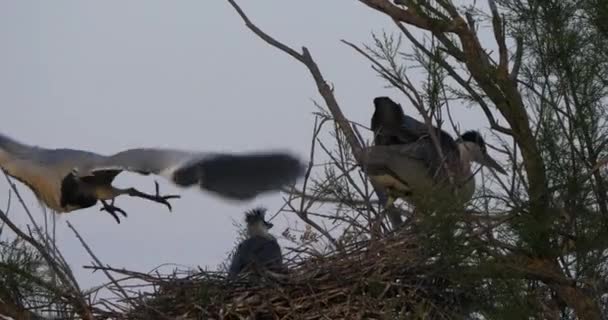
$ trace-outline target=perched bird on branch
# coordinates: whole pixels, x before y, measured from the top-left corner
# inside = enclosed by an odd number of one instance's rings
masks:
[[[371,119],[375,145],[365,150],[363,167],[371,177],[389,191],[385,206],[390,206],[397,197],[409,198],[413,196],[423,196],[430,198],[438,196],[437,192],[456,191],[460,199],[465,202],[471,199],[475,188],[475,182],[471,168],[471,162],[474,161],[506,175],[505,171],[487,152],[485,142],[478,131],[468,131],[455,140],[446,132],[435,127],[427,125],[411,117],[405,115],[400,105],[386,97],[378,97],[374,99],[375,111]],[[436,144],[431,135],[432,131],[435,135]],[[445,189],[446,186],[453,186],[449,189]]]
[[[259,272],[265,270],[277,273],[285,273],[286,271],[282,259],[281,249],[275,237],[269,233],[269,229],[273,227],[273,224],[265,220],[266,209],[258,208],[246,212],[247,238],[239,244],[231,262],[228,275],[230,279],[234,279],[240,274],[244,272]]]
[[[208,191],[226,199],[239,200],[249,200],[262,193],[279,190],[286,185],[295,182],[304,172],[304,167],[300,160],[286,152],[245,153],[239,154],[190,152],[179,150],[147,148],[125,150],[110,156],[106,156],[87,151],[70,149],[49,149],[27,145],[0,134],[0,167],[9,175],[28,186],[42,203],[57,213],[63,213],[94,206],[100,200],[103,206],[101,210],[107,211],[120,223],[117,213],[127,216],[126,212],[114,205],[114,198],[123,195],[142,198],[164,204],[171,210],[170,199],[179,198],[179,195],[160,195],[157,182],[155,194],[148,194],[133,188],[120,189],[112,186],[113,180],[123,171],[135,172],[145,175],[153,174],[163,176],[176,185],[182,187],[189,187],[197,185],[203,190]]]

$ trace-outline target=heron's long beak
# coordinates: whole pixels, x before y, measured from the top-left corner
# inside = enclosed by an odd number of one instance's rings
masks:
[[[264,222],[264,223],[267,229],[271,229],[273,226],[273,224],[269,222],[265,221]]]
[[[508,174],[507,173],[500,165],[497,161],[492,158],[489,154],[485,153],[484,153],[480,162],[483,165],[495,170],[496,171],[504,175]]]

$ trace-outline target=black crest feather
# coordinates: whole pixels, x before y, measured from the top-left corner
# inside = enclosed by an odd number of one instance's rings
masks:
[[[485,142],[481,135],[478,131],[472,130],[470,130],[461,135],[461,139],[464,141],[472,142],[478,144],[483,152],[486,148]]]
[[[245,212],[245,220],[248,225],[250,225],[259,222],[265,222],[265,216],[267,209],[262,207],[258,207]]]

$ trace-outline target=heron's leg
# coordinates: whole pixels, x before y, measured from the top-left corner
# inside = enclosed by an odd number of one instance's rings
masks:
[[[106,200],[99,200],[102,202],[103,206],[104,207],[99,210],[101,211],[105,211],[112,215],[116,221],[120,224],[120,220],[117,214],[115,213],[119,213],[121,214],[125,217],[127,217],[127,213],[123,210],[120,208],[115,206],[114,204],[114,200],[113,198],[109,204]]]
[[[396,199],[396,198],[389,193],[387,197],[387,200],[385,205],[385,209],[387,209],[393,206]]]
[[[394,231],[400,229],[403,224],[403,220],[399,211],[394,205],[394,203],[397,199],[393,193],[395,191],[390,188],[386,194],[386,199],[382,213],[382,216],[386,216],[389,220]]]
[[[171,212],[172,207],[168,200],[173,199],[180,198],[180,195],[160,195],[159,190],[159,184],[155,180],[155,188],[156,192],[155,195],[148,194],[140,191],[134,188],[130,188],[122,191],[122,193],[127,194],[134,197],[138,197],[161,203],[166,205]]]

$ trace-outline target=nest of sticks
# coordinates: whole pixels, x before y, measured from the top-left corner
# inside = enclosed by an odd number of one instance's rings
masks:
[[[474,289],[450,280],[446,273],[434,267],[435,257],[425,254],[413,235],[399,235],[388,238],[357,243],[326,256],[310,257],[303,261],[291,265],[289,275],[278,278],[266,278],[255,281],[228,282],[222,273],[201,272],[183,277],[174,276],[164,277],[145,275],[138,277],[155,288],[153,293],[131,298],[129,310],[120,312],[99,311],[98,318],[115,319],[343,319],[446,319],[459,318],[464,314],[467,304],[475,300],[472,296]]]

